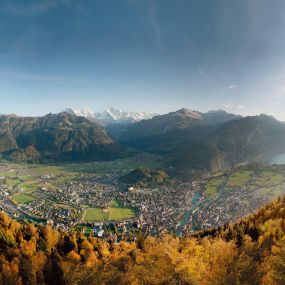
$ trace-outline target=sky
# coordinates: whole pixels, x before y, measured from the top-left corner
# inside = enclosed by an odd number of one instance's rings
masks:
[[[264,113],[273,115],[281,120],[285,120],[285,0],[279,0],[136,0],[0,0],[0,113],[13,113],[21,115],[41,115],[59,112],[68,107],[77,108],[88,107],[95,111],[101,111],[112,106],[123,110],[162,113],[176,110],[183,107],[204,112],[215,109],[223,109],[229,112],[245,115]]]

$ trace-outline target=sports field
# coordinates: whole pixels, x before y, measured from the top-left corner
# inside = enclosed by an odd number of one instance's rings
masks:
[[[103,212],[103,208],[87,208],[84,213],[83,218],[84,221],[106,221],[110,220],[115,221],[131,218],[135,216],[135,209],[128,207],[123,207],[115,200],[113,200],[109,203],[108,212]]]
[[[36,199],[32,196],[27,194],[17,193],[19,194],[16,194],[12,196],[12,200],[16,202],[18,204],[26,204],[31,202],[35,200]]]

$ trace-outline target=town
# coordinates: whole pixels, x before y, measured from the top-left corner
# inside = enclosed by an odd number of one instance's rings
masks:
[[[35,221],[44,221],[64,230],[76,227],[76,226],[106,224],[120,224],[130,228],[130,224],[137,228],[141,228],[146,233],[155,235],[166,231],[170,231],[174,232],[177,224],[182,214],[191,204],[191,183],[181,183],[172,181],[168,184],[156,189],[134,189],[130,190],[118,184],[118,176],[114,174],[99,175],[95,174],[81,174],[79,179],[53,184],[55,187],[40,187],[32,192],[33,200],[27,203],[16,203],[9,197],[7,185],[2,183],[0,190],[2,198],[0,205],[3,209],[14,217],[29,217]],[[108,211],[108,206],[111,201],[117,201],[122,209],[126,208],[133,209],[134,215],[126,219],[123,216],[120,222],[109,218],[100,220],[95,216],[94,221],[85,219],[87,210],[98,208],[102,211]],[[52,174],[47,174],[41,177],[44,185],[57,177]]]
[[[122,172],[115,167],[101,173],[95,171],[69,172],[63,172],[57,168],[25,168],[25,172],[9,164],[1,166],[0,189],[0,209],[18,220],[24,219],[41,224],[48,224],[65,231],[78,230],[87,235],[95,235],[107,239],[132,239],[139,233],[146,235],[158,235],[165,232],[174,233],[183,236],[197,230],[210,228],[234,221],[256,209],[273,198],[282,195],[285,191],[285,169],[269,167],[265,169],[236,169],[214,176],[209,175],[197,178],[187,182],[171,178],[161,185],[154,187],[134,187],[120,183],[119,179]],[[35,176],[32,171],[37,171]]]

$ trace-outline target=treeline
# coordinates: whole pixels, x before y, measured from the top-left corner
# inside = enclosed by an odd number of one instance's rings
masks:
[[[285,199],[280,199],[265,206],[256,213],[245,218],[235,224],[197,233],[182,239],[169,235],[165,235],[158,237],[148,237],[138,236],[135,242],[121,242],[117,244],[111,243],[92,237],[87,238],[79,233],[66,233],[60,232],[48,226],[42,227],[27,223],[19,223],[11,219],[5,214],[0,214],[0,284],[10,285],[25,284],[94,284],[153,285],[157,284],[204,285],[237,285],[262,284],[266,285],[285,284]]]

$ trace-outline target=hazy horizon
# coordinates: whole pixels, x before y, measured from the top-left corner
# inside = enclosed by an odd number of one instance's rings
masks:
[[[237,112],[231,112],[224,109],[212,109],[203,111],[194,109],[186,106],[187,107],[183,107],[176,109],[170,110],[162,113],[154,112],[147,112],[144,110],[129,110],[116,108],[115,106],[110,106],[110,107],[103,110],[99,110],[90,108],[85,106],[86,107],[79,108],[75,108],[67,107],[57,112],[51,112],[39,114],[13,113],[0,113],[0,115],[15,115],[21,117],[33,117],[44,116],[50,114],[56,114],[67,111],[69,109],[71,109],[77,111],[81,111],[85,109],[89,109],[88,110],[93,112],[94,113],[101,113],[110,109],[113,108],[117,110],[128,112],[138,112],[136,113],[144,112],[152,114],[155,116],[160,115],[164,115],[169,113],[178,111],[182,109],[187,109],[196,112],[205,113],[219,111],[224,111],[231,114],[238,115],[243,116],[241,117],[254,116],[265,115],[272,116],[278,120],[281,121],[283,120],[271,114],[266,113],[246,114],[241,114]]]
[[[131,111],[142,111],[163,114],[185,107],[203,112],[214,109],[222,109],[228,112],[243,115],[269,114],[280,120],[285,120],[283,108],[285,104],[285,69],[284,64],[285,42],[285,19],[283,15],[285,2],[280,0],[272,2],[266,0],[254,1],[187,1],[149,0],[145,1],[133,0],[111,1],[105,2],[94,0],[79,1],[73,0],[31,0],[25,1],[13,0],[0,2],[0,74],[1,98],[0,114],[14,113],[20,115],[41,115],[60,112],[68,107],[79,109],[86,106],[95,111],[101,111],[111,107]]]

